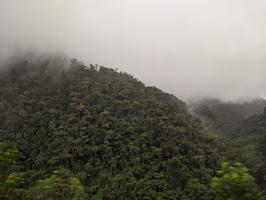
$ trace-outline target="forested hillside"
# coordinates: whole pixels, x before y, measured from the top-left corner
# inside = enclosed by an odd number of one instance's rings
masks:
[[[185,103],[174,96],[163,92],[155,87],[148,87],[130,75],[116,70],[95,65],[86,66],[75,59],[70,62],[63,58],[56,57],[52,58],[33,58],[24,60],[20,59],[2,68],[0,74],[0,199],[59,200],[71,199],[76,200],[90,199],[95,200],[178,200],[222,200],[226,199],[239,200],[256,200],[259,192],[253,177],[249,175],[247,168],[238,162],[231,162],[226,155],[223,144],[206,133],[198,119],[189,114]]]
[[[205,136],[198,120],[187,113],[185,104],[174,96],[165,93],[154,87],[147,87],[141,82],[129,75],[109,68],[93,66],[87,67],[73,58],[70,65],[63,59],[59,58],[47,59],[18,61],[7,68],[3,69],[0,75],[0,140],[4,142],[2,152],[10,150],[16,154],[9,158],[9,154],[3,156],[16,166],[14,170],[9,164],[11,174],[6,173],[7,180],[14,181],[12,193],[4,192],[4,197],[13,199],[7,195],[18,195],[12,198],[55,199],[186,199],[213,199],[210,187],[211,180],[220,165],[221,158],[218,154],[216,145],[212,138]],[[14,159],[17,155],[16,164]]]
[[[199,118],[200,117],[204,122],[205,128],[209,129],[210,134],[214,134],[220,142],[225,144],[226,150],[226,157],[232,160],[236,160],[245,163],[256,178],[257,183],[266,191],[266,153],[265,149],[266,141],[266,101],[262,99],[258,99],[250,102],[242,103],[234,103],[224,102],[217,100],[205,100],[193,105],[193,110]]]

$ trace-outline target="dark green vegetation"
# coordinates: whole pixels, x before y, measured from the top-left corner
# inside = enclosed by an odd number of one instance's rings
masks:
[[[227,199],[232,200],[236,199],[237,200],[252,200],[252,199],[256,200],[258,196],[257,186],[256,185],[253,177],[249,175],[248,171],[249,170],[240,163],[235,163],[234,166],[230,166],[227,162],[224,162],[220,171],[218,171],[218,175],[212,179],[212,186],[214,191],[215,197],[215,199],[219,200],[223,200]]]
[[[266,100],[257,100],[247,103],[227,103],[216,100],[206,100],[194,106],[194,111],[203,121],[209,132],[216,133],[217,140],[224,145],[226,156],[229,160],[240,161],[248,167],[251,173],[255,176],[257,184],[266,192],[266,119],[266,104]]]
[[[162,199],[181,200],[205,200],[218,199],[214,192],[223,188],[223,179],[217,172],[221,162],[224,158],[216,141],[204,133],[199,121],[188,113],[184,103],[172,95],[167,94],[154,87],[145,87],[144,84],[127,74],[109,68],[93,66],[87,67],[74,59],[68,67],[64,59],[54,58],[35,61],[18,61],[0,73],[0,128],[1,152],[0,159],[1,175],[1,199],[27,199],[50,200],[70,199],[115,200],[125,199],[144,200]],[[256,185],[245,169],[243,174],[249,178],[242,181],[242,175],[236,178],[228,192],[232,190],[237,183],[243,181],[244,186],[237,191],[244,195],[241,200],[247,200],[256,198]],[[229,170],[224,174],[233,175]],[[246,185],[251,186],[247,190]]]

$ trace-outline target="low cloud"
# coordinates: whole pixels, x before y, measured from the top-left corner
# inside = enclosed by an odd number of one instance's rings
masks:
[[[266,25],[266,2],[261,0],[254,1],[242,0],[188,0],[184,1],[178,0],[115,0],[111,1],[95,0],[1,0],[0,5],[0,59],[3,60],[15,52],[22,52],[29,49],[45,52],[56,53],[60,52],[82,60],[86,63],[96,63],[112,67],[117,67],[121,70],[132,74],[148,85],[154,85],[183,99],[198,98],[209,96],[227,99],[266,97]]]

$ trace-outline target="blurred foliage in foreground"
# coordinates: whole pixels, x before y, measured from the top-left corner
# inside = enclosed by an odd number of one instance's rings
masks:
[[[222,165],[221,170],[218,171],[217,176],[212,179],[212,184],[211,184],[214,191],[215,197],[215,199],[220,200],[228,199],[229,200],[256,200],[258,197],[258,189],[256,185],[255,180],[249,173],[246,167],[245,167],[240,163],[238,162],[231,166],[228,162],[223,162]]]

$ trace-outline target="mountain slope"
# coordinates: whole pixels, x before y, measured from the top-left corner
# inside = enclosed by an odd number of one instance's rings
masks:
[[[167,94],[154,87],[148,87],[128,74],[103,67],[92,66],[88,67],[74,59],[69,66],[64,59],[52,58],[53,59],[20,61],[0,73],[0,139],[18,148],[20,152],[19,163],[25,171],[30,172],[29,186],[38,178],[60,166],[68,169],[77,176],[85,187],[86,193],[90,199],[193,199],[204,200],[211,199],[210,190],[210,181],[219,165],[220,158],[216,151],[216,144],[212,139],[205,136],[198,120],[188,114],[184,103],[172,95]]]

